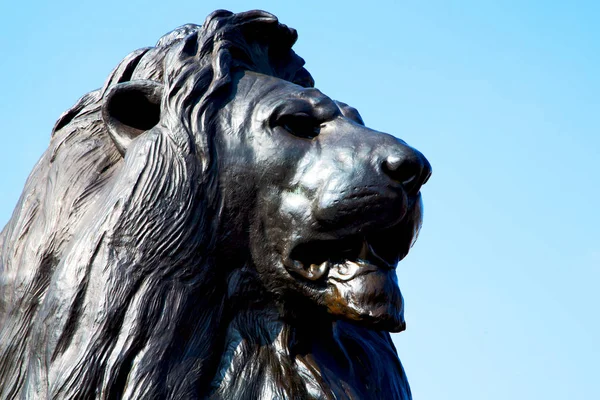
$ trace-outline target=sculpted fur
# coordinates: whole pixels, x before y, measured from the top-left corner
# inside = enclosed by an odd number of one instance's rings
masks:
[[[103,88],[86,94],[56,122],[49,147],[29,177],[14,214],[0,236],[0,398],[55,399],[305,399],[410,399],[409,386],[388,332],[404,330],[403,305],[395,273],[396,264],[407,254],[421,224],[420,188],[432,171],[424,156],[395,137],[365,127],[357,111],[318,92],[303,60],[291,50],[297,32],[279,23],[273,15],[259,10],[236,14],[221,10],[211,14],[202,26],[186,25],[162,37],[156,46],[132,52],[112,71]]]

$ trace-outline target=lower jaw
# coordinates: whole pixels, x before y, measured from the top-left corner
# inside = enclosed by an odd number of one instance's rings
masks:
[[[379,270],[357,276],[350,280],[342,282],[332,279],[328,279],[328,288],[326,298],[326,303],[329,313],[340,319],[346,320],[368,328],[393,332],[399,332],[405,329],[403,310],[403,301],[401,293],[396,281],[395,270]]]

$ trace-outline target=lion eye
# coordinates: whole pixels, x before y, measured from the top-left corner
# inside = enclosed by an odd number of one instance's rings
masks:
[[[311,116],[304,113],[298,113],[294,114],[290,114],[282,116],[278,119],[277,124],[295,136],[303,138],[311,139],[319,135],[320,131],[320,124],[318,120]]]

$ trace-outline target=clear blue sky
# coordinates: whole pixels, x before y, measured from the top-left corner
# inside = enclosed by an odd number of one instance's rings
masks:
[[[51,128],[59,115],[85,93],[101,86],[111,69],[132,49],[153,45],[162,34],[186,22],[201,23],[209,12],[219,7],[241,12],[251,8],[267,9],[300,32],[296,50],[305,60],[321,91],[358,108],[368,126],[395,134],[421,150],[431,161],[435,174],[423,190],[426,213],[423,231],[413,251],[400,266],[398,274],[407,305],[408,331],[394,336],[416,399],[600,399],[599,367],[600,351],[600,214],[598,210],[600,190],[600,3],[596,1],[549,2],[543,1],[390,1],[179,1],[104,1],[4,2],[0,5],[0,74],[3,86],[0,96],[0,227],[9,219],[27,176],[48,143]]]

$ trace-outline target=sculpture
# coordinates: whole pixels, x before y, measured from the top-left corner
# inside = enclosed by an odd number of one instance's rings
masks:
[[[313,89],[313,80],[291,48],[298,35],[263,10],[234,14],[222,10],[212,13],[202,26],[186,25],[162,37],[156,46],[130,53],[110,75],[102,89],[86,94],[56,122],[49,147],[31,174],[15,212],[0,236],[0,398],[118,398],[327,399],[410,399],[408,383],[388,332],[404,330],[403,306],[394,266],[406,255],[421,225],[420,189],[432,171],[423,155],[395,137],[366,128],[356,110]]]

